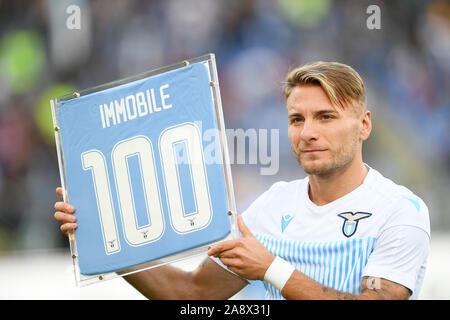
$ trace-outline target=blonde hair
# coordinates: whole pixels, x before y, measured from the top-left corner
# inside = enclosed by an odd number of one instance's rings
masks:
[[[366,108],[366,100],[365,89],[363,81],[357,72],[349,66],[341,63],[333,62],[327,62],[319,61],[296,68],[289,72],[286,78],[284,89],[284,93],[287,100],[294,87],[302,85],[312,84],[321,86],[327,95],[333,105],[338,106],[345,109],[347,105],[351,105],[355,102],[359,103],[363,110]]]

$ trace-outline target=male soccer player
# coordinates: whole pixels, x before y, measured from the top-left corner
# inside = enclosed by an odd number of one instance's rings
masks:
[[[362,143],[369,137],[371,130],[371,113],[367,110],[364,84],[357,72],[347,65],[333,62],[317,62],[294,69],[288,74],[284,91],[288,114],[288,133],[294,155],[307,174],[307,178],[286,182],[278,182],[258,198],[238,219],[238,225],[243,237],[220,242],[208,251],[209,258],[193,272],[186,272],[167,265],[129,275],[124,278],[145,296],[152,299],[227,299],[247,285],[249,280],[264,280],[266,299],[417,299],[425,272],[430,233],[428,210],[424,202],[405,187],[396,184],[362,161]],[[74,207],[57,201],[55,218],[62,223],[61,230],[66,233],[77,228]],[[61,197],[61,187],[56,191]]]

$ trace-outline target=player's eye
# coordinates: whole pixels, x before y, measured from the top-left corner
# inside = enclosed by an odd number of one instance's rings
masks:
[[[291,118],[291,123],[293,124],[297,124],[301,122],[302,122],[302,118],[298,117],[293,117],[295,118]]]
[[[322,115],[321,118],[323,120],[328,120],[333,119],[333,116],[329,115]]]

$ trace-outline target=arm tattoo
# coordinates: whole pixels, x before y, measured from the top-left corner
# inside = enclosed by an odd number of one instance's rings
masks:
[[[338,291],[336,290],[322,285],[321,288],[323,293],[327,294],[331,294],[333,299],[342,300],[354,300],[358,298],[358,297],[352,294],[347,293]]]
[[[401,285],[382,278],[367,277],[363,277],[361,281],[361,295],[369,294],[374,291],[377,295],[377,298],[382,299],[400,299],[398,300],[408,299],[411,295],[411,291],[405,287]]]
[[[363,277],[361,283],[360,296],[335,290],[331,288],[321,285],[321,291],[327,296],[333,299],[342,300],[351,300],[360,299],[361,297],[365,297],[371,299],[393,299],[406,300],[411,296],[411,291],[403,286],[385,279],[380,278],[368,277]]]

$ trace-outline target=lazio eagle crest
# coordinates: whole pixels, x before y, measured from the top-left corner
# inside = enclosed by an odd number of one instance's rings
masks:
[[[344,221],[342,229],[343,234],[347,237],[351,237],[356,232],[359,220],[370,217],[372,215],[371,213],[361,212],[351,213],[353,212],[344,212],[337,215],[345,220]]]

